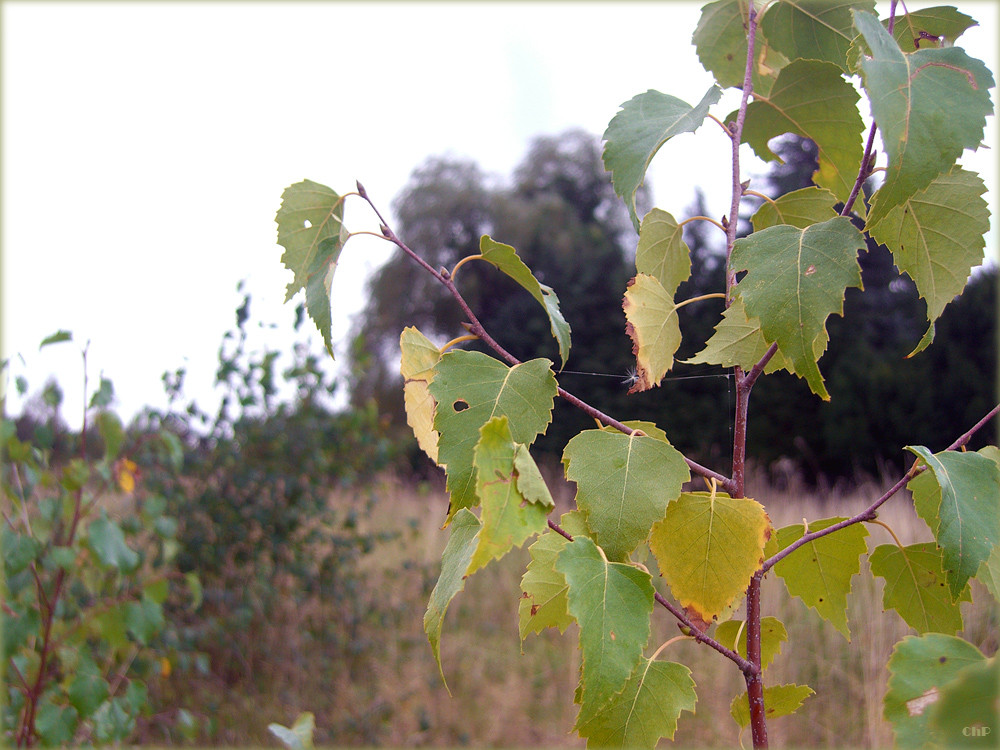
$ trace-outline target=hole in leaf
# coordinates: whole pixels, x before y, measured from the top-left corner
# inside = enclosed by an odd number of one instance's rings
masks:
[[[303,222],[304,229],[305,228],[311,228],[312,226],[311,222],[307,219]]]
[[[465,401],[460,399],[453,402],[453,408],[455,412],[460,412],[465,410],[469,408],[469,404]]]

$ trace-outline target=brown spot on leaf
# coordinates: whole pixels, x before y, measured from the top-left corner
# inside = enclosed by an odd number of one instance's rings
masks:
[[[535,604],[532,604],[530,612],[531,616],[535,616],[536,615],[539,608],[539,606]]]
[[[811,265],[806,269],[805,274],[805,276],[809,276],[813,275],[816,271],[816,269],[815,265]]]

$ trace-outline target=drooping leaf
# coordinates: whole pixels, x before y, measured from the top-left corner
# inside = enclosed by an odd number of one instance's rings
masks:
[[[556,531],[548,531],[540,536],[529,548],[531,559],[521,581],[522,596],[519,603],[519,630],[522,641],[530,632],[539,633],[547,627],[557,627],[561,633],[574,621],[568,610],[568,600],[566,594],[568,585],[563,574],[554,568],[559,554],[569,541]],[[560,517],[559,526],[573,537],[587,535],[586,525],[579,511],[571,511]]]
[[[558,388],[548,359],[536,359],[510,367],[482,353],[458,350],[446,353],[435,368],[429,390],[437,405],[433,426],[439,432],[438,457],[447,472],[447,488],[451,494],[449,519],[461,508],[473,507],[477,503],[474,458],[474,449],[480,438],[479,429],[492,417],[503,415],[508,417],[511,435],[515,442],[529,446],[538,434],[543,433],[550,422],[554,399]]]
[[[433,380],[435,367],[441,357],[440,350],[415,327],[407,327],[402,331],[400,339],[401,359],[400,370],[404,380],[404,404],[408,424],[412,429],[421,449],[436,463],[438,459],[438,434],[433,427],[434,414],[436,404],[429,390],[429,383]]]
[[[957,599],[971,577],[975,576],[980,566],[1000,543],[1000,466],[985,454],[973,452],[945,451],[935,454],[921,446],[907,446],[907,450],[918,456],[929,469],[909,482],[908,487],[913,494],[914,504],[918,514],[930,527],[939,546],[943,548],[943,566],[952,599]]]
[[[665,440],[650,436],[600,430],[585,430],[571,439],[564,450],[563,459],[567,479],[577,483],[576,505],[584,512],[587,525],[595,540],[612,560],[623,560],[647,538],[654,523],[663,518],[668,503],[680,494],[683,483],[690,479],[690,472],[682,455]]]
[[[791,684],[764,687],[763,694],[766,720],[770,720],[792,714],[797,710],[807,698],[815,692],[809,686]],[[750,723],[750,714],[748,694],[744,692],[732,701],[729,713],[741,728],[746,728]]]
[[[515,464],[519,446],[512,441],[506,415],[490,419],[480,430],[481,438],[475,448],[475,463],[477,482],[477,494],[483,507],[478,544],[465,575],[470,575],[494,559],[499,559],[515,546],[519,547],[530,537],[546,529],[546,517],[551,506],[525,497],[519,489],[518,474]],[[540,474],[529,454],[525,451],[521,462],[529,461],[534,474],[540,479]]]
[[[443,681],[447,689],[440,654],[440,642],[443,623],[450,602],[464,587],[467,569],[478,542],[481,524],[478,518],[470,511],[463,508],[456,513],[452,522],[450,537],[442,556],[442,568],[437,582],[431,593],[423,623],[430,644]]]
[[[847,201],[858,175],[863,153],[862,131],[864,126],[857,107],[858,95],[856,90],[842,75],[842,71],[832,63],[802,59],[793,61],[781,69],[769,94],[755,94],[753,102],[748,106],[743,132],[743,141],[749,144],[762,160],[771,161],[780,158],[767,146],[770,140],[787,132],[814,140],[818,150],[818,168],[812,179],[816,185],[828,189],[841,201]]]
[[[763,507],[752,499],[730,497],[724,493],[695,492],[682,494],[668,505],[664,517],[652,527],[650,547],[657,560],[661,573],[681,606],[694,611],[706,622],[710,622],[745,591],[752,575],[762,564],[764,546],[771,529],[770,521]]]
[[[936,6],[897,15],[894,24],[893,36],[902,51],[907,53],[926,48],[941,46],[939,38],[943,38],[952,44],[968,29],[979,24],[971,18],[953,7],[945,6]],[[889,19],[883,19],[883,25],[888,29]]]
[[[836,196],[827,189],[812,186],[784,194],[773,202],[764,202],[754,214],[751,220],[755,231],[760,231],[768,227],[784,224],[804,229],[811,225],[824,222],[837,216],[834,206],[837,201]]]
[[[957,167],[937,177],[929,185],[884,214],[883,218],[867,227],[872,238],[888,247],[899,270],[908,274],[913,280],[921,297],[926,300],[928,320],[932,325],[943,310],[965,287],[972,269],[982,262],[986,233],[989,229],[989,209],[982,195],[987,190],[980,176]],[[925,336],[913,354],[925,348],[933,337],[932,328],[929,336]],[[881,200],[877,193],[873,206]]]
[[[516,282],[533,296],[543,308],[549,318],[552,333],[558,344],[561,362],[564,368],[571,347],[571,335],[570,327],[561,312],[558,297],[552,288],[538,282],[527,265],[522,261],[512,246],[497,242],[485,234],[481,239],[480,250],[483,259],[489,262]]]
[[[873,575],[884,578],[883,605],[885,609],[895,609],[907,624],[921,634],[929,632],[952,634],[963,628],[960,601],[971,601],[968,586],[962,593],[957,601],[953,601],[942,569],[942,551],[933,543],[921,543],[901,548],[894,544],[880,545],[871,554],[869,560]]]
[[[659,385],[665,374],[672,368],[675,354],[681,343],[681,332],[672,293],[668,292],[655,277],[639,273],[630,281],[624,297],[623,306],[627,322],[626,331],[632,342],[632,349],[636,359],[636,381],[629,389],[629,394],[645,391]]]
[[[713,85],[698,104],[693,107],[679,99],[653,90],[638,95],[621,105],[621,109],[611,120],[603,136],[606,142],[603,154],[604,167],[611,172],[614,191],[624,200],[637,232],[641,228],[635,204],[635,195],[642,184],[650,161],[667,140],[678,134],[695,131],[703,122],[711,105],[719,101],[722,91]]]
[[[580,736],[588,738],[588,747],[654,748],[662,737],[673,738],[681,711],[694,712],[697,699],[690,670],[681,664],[643,659],[630,676],[622,692],[615,696],[590,719],[578,726]]]
[[[665,289],[673,294],[682,282],[686,281],[690,276],[691,270],[690,249],[683,239],[683,229],[671,214],[655,207],[645,215],[641,222],[635,260],[637,272],[655,277]]]
[[[829,401],[829,396],[817,365],[817,339],[826,336],[825,321],[831,313],[843,314],[843,304],[846,287],[862,287],[858,251],[865,248],[864,238],[845,216],[836,218],[802,229],[784,225],[771,227],[736,241],[731,256],[732,268],[749,272],[734,288],[743,300],[748,318],[759,318],[765,341],[778,343],[779,349],[798,376],[805,378],[813,392]]]
[[[994,733],[1000,718],[1000,660],[995,656],[987,660],[968,665],[958,672],[953,680],[942,686],[940,698],[930,708],[928,721],[933,733],[943,738],[945,744],[950,747],[995,748],[997,744]]]
[[[855,25],[872,52],[861,63],[863,85],[871,101],[872,111],[889,158],[884,184],[878,189],[868,222],[874,227],[893,208],[926,187],[938,176],[950,170],[964,150],[977,148],[983,139],[986,116],[993,111],[989,91],[994,85],[993,76],[982,62],[970,57],[958,47],[922,49],[906,55],[873,14],[855,11]]]
[[[527,446],[520,444],[515,444],[515,449],[513,465],[515,470],[516,488],[525,501],[543,508],[547,512],[551,511],[555,504],[547,485]]]
[[[127,545],[122,528],[108,517],[102,509],[101,515],[90,522],[87,531],[87,541],[88,545],[102,566],[119,570],[126,573],[135,570],[139,563],[139,555]]]
[[[286,303],[301,289],[306,289],[306,309],[323,337],[328,351],[332,354],[331,327],[332,323],[330,294],[334,272],[348,233],[343,224],[343,202],[340,196],[330,188],[310,180],[304,180],[285,189],[282,195],[282,202],[275,219],[278,226],[278,243],[286,249],[281,258],[284,264],[295,276],[286,289]]]
[[[761,668],[765,669],[781,651],[781,643],[788,640],[788,635],[783,623],[774,617],[768,616],[761,619]],[[719,624],[714,633],[714,638],[722,645],[735,651],[745,658],[747,657],[747,635],[746,622],[739,620],[729,620]]]
[[[580,626],[580,646],[582,653],[581,706],[577,721],[577,728],[589,721],[611,698],[622,691],[629,677],[640,662],[650,631],[649,618],[653,608],[654,591],[649,574],[629,564],[610,562],[589,537],[579,536],[562,549],[554,567],[564,575],[568,585],[568,609]]]
[[[935,703],[940,700],[942,688],[956,678],[963,668],[984,661],[984,656],[970,643],[954,636],[932,633],[921,636],[908,636],[896,644],[888,664],[889,678],[883,705],[883,717],[892,724],[897,746],[909,748],[918,748],[940,745],[941,736],[936,737],[928,718]]]
[[[860,556],[867,551],[865,540],[869,533],[863,524],[857,523],[804,544],[775,565],[773,570],[784,582],[789,593],[802,599],[804,603],[813,608],[825,619],[829,621],[850,641],[850,633],[847,620],[847,596],[851,589],[851,578],[860,571]],[[801,523],[778,529],[776,537],[778,552],[804,536],[804,528]],[[809,532],[818,531],[845,519],[831,518],[809,523]]]
[[[832,1],[828,0],[781,0],[770,6],[760,21],[760,27],[772,45],[791,60],[798,58],[824,61],[836,65],[844,71],[848,71],[847,54],[855,35],[851,8],[857,8],[875,12],[875,0]]]

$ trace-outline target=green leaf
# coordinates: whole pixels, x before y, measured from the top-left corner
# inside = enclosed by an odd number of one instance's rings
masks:
[[[832,313],[843,314],[843,303],[846,287],[862,287],[860,267],[857,258],[858,251],[865,248],[864,238],[847,217],[836,218],[802,229],[780,224],[735,241],[730,263],[734,270],[747,270],[747,274],[734,289],[743,300],[748,318],[759,318],[765,341],[778,343],[779,349],[796,374],[806,379],[812,391],[827,401],[829,396],[817,365],[817,340],[826,336],[825,320]]]
[[[568,600],[566,594],[568,586],[564,575],[554,568],[559,554],[569,542],[565,537],[554,531],[548,531],[540,536],[529,548],[531,559],[521,581],[522,596],[519,602],[519,630],[522,641],[532,632],[539,633],[550,627],[557,627],[561,633],[574,621],[568,610]],[[578,510],[563,514],[558,525],[571,536],[586,535],[587,531],[582,515]]]
[[[126,603],[124,616],[126,628],[136,639],[141,645],[149,645],[155,637],[165,626],[165,620],[162,607],[145,594],[139,602],[134,601]]]
[[[136,569],[140,561],[139,555],[126,544],[124,535],[118,524],[108,518],[103,508],[100,516],[92,521],[88,527],[87,542],[89,547],[103,567],[116,569],[127,573]]]
[[[42,543],[32,536],[14,531],[8,524],[4,523],[0,536],[5,574],[9,577],[15,575],[20,572],[37,559],[43,549]]]
[[[763,690],[766,720],[770,720],[794,713],[809,696],[814,694],[813,690],[806,685],[786,684],[767,687]],[[748,695],[745,691],[731,702],[730,713],[733,718],[742,729],[750,725],[750,715]]]
[[[765,340],[761,331],[759,319],[749,320],[742,298],[736,297],[731,304],[723,313],[723,317],[703,350],[690,359],[685,360],[685,364],[716,364],[725,367],[738,366],[750,370],[764,355],[771,345]],[[790,369],[787,362],[781,352],[777,351],[766,366],[764,372],[769,373],[782,369]],[[817,360],[826,348],[827,338],[824,334],[814,343],[814,353]]]
[[[503,415],[508,416],[511,435],[515,442],[528,445],[547,428],[558,387],[548,359],[536,359],[510,367],[482,353],[458,350],[446,353],[437,365],[429,390],[437,405],[433,427],[439,432],[438,457],[447,472],[447,488],[451,494],[449,519],[461,508],[473,507],[477,504],[474,458],[474,449],[480,438],[479,429],[492,417]]]
[[[306,309],[322,335],[328,351],[332,354],[331,327],[332,323],[330,295],[333,277],[340,254],[349,235],[343,224],[343,202],[340,196],[330,188],[308,179],[285,188],[282,197],[282,202],[275,219],[278,226],[278,243],[286,249],[281,258],[284,265],[295,274],[293,281],[287,285],[285,302],[289,300],[301,289],[306,289]]]
[[[35,719],[34,728],[44,746],[60,746],[67,745],[72,739],[78,724],[78,718],[76,710],[72,706],[58,705],[52,702],[51,696],[46,696],[38,704]]]
[[[568,605],[570,614],[577,620],[580,628],[580,646],[583,655],[581,707],[577,720],[576,728],[583,726],[614,696],[622,691],[641,658],[650,633],[650,616],[653,607],[654,591],[649,574],[631,565],[608,561],[599,547],[587,537],[580,536],[564,547],[556,562],[555,569],[564,575],[568,585]]]
[[[577,483],[576,504],[583,513],[594,538],[611,560],[623,560],[648,537],[652,525],[663,517],[669,502],[680,494],[683,483],[690,479],[690,472],[682,455],[666,441],[652,436],[597,430],[585,430],[571,439],[564,450],[563,459],[567,479]]]
[[[851,2],[832,2],[828,0],[781,0],[769,7],[760,22],[760,27],[774,47],[790,59],[803,58],[823,61],[834,64],[844,71],[848,71],[847,54],[855,35],[851,9],[856,8],[875,12],[875,0],[855,0]]]
[[[33,602],[29,605],[24,605],[14,602],[9,604],[11,611],[4,613],[2,631],[4,654],[5,659],[9,658],[28,645],[33,638],[40,642],[41,630],[41,619],[37,605]]]
[[[630,676],[622,692],[616,695],[590,719],[578,725],[579,736],[588,738],[588,747],[655,748],[660,738],[673,738],[681,711],[694,712],[697,699],[694,682],[689,669],[681,664],[643,659]]]
[[[781,643],[788,640],[788,634],[782,622],[775,618],[768,616],[761,619],[761,668],[765,669],[781,651]],[[714,633],[715,640],[724,646],[735,651],[745,658],[747,657],[747,632],[745,622],[738,620],[729,620],[719,624]]]
[[[760,504],[748,498],[733,498],[723,493],[696,492],[682,494],[668,505],[664,517],[652,527],[650,547],[657,560],[661,573],[681,606],[696,613],[704,622],[710,622],[732,604],[746,589],[754,572],[761,567],[765,542],[771,527],[769,518]]]
[[[100,380],[99,388],[92,396],[89,404],[90,408],[105,408],[109,406],[114,399],[114,389],[112,381],[102,376]]]
[[[929,714],[929,724],[936,735],[942,737],[945,745],[951,747],[972,747],[995,748],[998,741],[992,733],[996,732],[1000,716],[1000,660],[995,656],[991,659],[969,665],[960,670],[953,680],[942,687],[940,699],[932,705]]]
[[[443,623],[448,606],[456,594],[463,590],[468,567],[477,545],[481,524],[478,518],[470,511],[463,508],[456,513],[451,524],[451,534],[442,556],[442,566],[439,578],[431,593],[423,623],[425,632],[429,641],[443,681],[447,688],[440,656],[440,642]]]
[[[993,113],[989,90],[994,84],[993,76],[982,62],[970,57],[959,48],[922,49],[905,55],[873,14],[855,11],[855,24],[873,54],[861,61],[863,85],[871,102],[872,111],[889,159],[884,183],[877,191],[869,219],[871,225],[877,224],[890,210],[929,185],[936,177],[950,170],[964,150],[977,148],[983,139],[986,115]]]
[[[824,222],[837,216],[834,206],[837,201],[836,196],[827,189],[813,186],[787,193],[778,198],[773,202],[766,201],[760,206],[751,219],[755,231],[760,231],[769,227],[783,224],[805,229],[809,226]]]
[[[703,122],[711,105],[716,103],[721,96],[721,90],[713,85],[698,104],[694,107],[675,97],[651,90],[638,95],[621,105],[621,109],[611,120],[603,136],[606,143],[603,153],[605,169],[612,173],[613,190],[624,200],[637,232],[640,228],[634,197],[642,184],[650,161],[667,140],[678,134],[695,131]]]
[[[68,696],[71,704],[82,718],[90,716],[109,695],[109,688],[100,670],[89,655],[84,655],[81,660],[68,690]]]
[[[952,44],[968,29],[979,24],[970,17],[952,7],[939,6],[910,12],[896,17],[892,35],[903,52],[912,52],[918,49],[940,46],[939,40],[927,37],[942,37]],[[888,29],[888,18],[881,23]]]
[[[747,36],[747,15],[748,3],[744,0],[719,0],[703,7],[700,19],[692,38],[698,56],[704,68],[713,74],[719,85],[725,88],[742,87],[748,51]],[[758,27],[755,42],[755,62],[752,72],[753,89],[755,93],[767,94],[773,84],[776,73],[789,61],[771,45],[762,30]]]
[[[981,565],[976,577],[987,589],[993,597],[995,602],[1000,603],[1000,546],[996,546],[987,561]]]
[[[897,644],[888,663],[889,679],[883,705],[883,716],[892,724],[897,746],[911,748],[928,747],[939,743],[942,738],[934,736],[928,719],[934,704],[940,700],[942,688],[956,678],[964,667],[985,661],[983,655],[971,644],[954,636],[932,633],[918,637],[909,635]]]
[[[972,452],[944,451],[934,455],[923,446],[907,446],[907,450],[918,456],[929,469],[908,483],[918,515],[930,526],[938,545],[943,548],[943,565],[952,599],[957,599],[971,577],[975,576],[980,566],[1000,543],[1000,466],[985,454]]]
[[[645,215],[641,223],[635,261],[637,272],[655,277],[665,290],[675,293],[680,284],[688,279],[691,273],[690,249],[683,240],[683,229],[671,214],[655,207]]]
[[[629,394],[645,391],[659,385],[665,374],[672,368],[675,354],[681,343],[681,335],[677,313],[672,293],[668,292],[655,277],[639,273],[630,281],[624,297],[623,308],[627,320],[626,331],[633,343],[632,349],[636,359],[636,381],[629,390]]]
[[[105,447],[105,457],[112,460],[117,457],[125,437],[124,428],[120,419],[115,413],[108,411],[102,411],[96,416],[97,427]]]
[[[925,188],[884,214],[883,218],[867,227],[872,238],[888,247],[899,270],[908,274],[913,280],[921,297],[926,300],[928,320],[931,324],[940,316],[945,306],[963,291],[973,267],[982,263],[986,233],[989,229],[989,208],[981,196],[987,189],[979,176],[956,167],[948,173],[938,176]],[[934,335],[932,328],[913,352],[918,352],[929,344]],[[880,201],[877,193],[873,206]]]
[[[467,577],[493,560],[501,558],[513,547],[519,547],[530,537],[543,532],[546,527],[546,519],[551,504],[540,503],[523,495],[519,488],[519,473],[515,466],[520,446],[511,439],[507,416],[494,417],[480,429],[481,438],[475,449],[475,463],[477,479],[477,493],[483,508],[478,544],[466,572]],[[529,455],[525,450],[522,455],[522,466],[526,458],[537,479],[541,481],[540,473]]]
[[[855,88],[843,78],[841,70],[831,63],[799,59],[781,69],[773,86],[767,95],[755,93],[754,100],[747,108],[743,139],[762,160],[771,161],[780,158],[767,146],[770,140],[788,132],[813,140],[818,148],[818,168],[812,179],[817,185],[828,189],[842,202],[849,197],[859,172],[863,150],[862,133],[864,126],[857,105],[859,97]]]
[[[894,544],[881,545],[872,552],[869,559],[872,574],[886,580],[883,595],[883,608],[895,609],[907,624],[919,633],[936,632],[952,634],[962,629],[962,618],[959,601],[971,601],[968,586],[957,601],[953,601],[942,569],[942,551],[933,543],[922,543],[901,548]]]
[[[774,566],[775,573],[782,578],[790,594],[796,596],[830,622],[850,641],[850,633],[847,620],[847,594],[851,591],[851,578],[860,571],[860,556],[867,551],[865,540],[869,533],[863,524],[857,523],[804,544]],[[805,534],[802,523],[778,529],[776,537],[778,551],[785,549]],[[819,531],[845,519],[832,518],[809,523],[809,532]]]
[[[483,258],[508,276],[529,292],[542,306],[549,318],[552,333],[558,344],[561,362],[561,369],[565,366],[571,348],[570,327],[560,311],[560,305],[558,297],[552,288],[538,282],[527,265],[520,259],[512,246],[497,242],[485,234],[481,239],[480,250]]]
[[[441,357],[441,351],[415,327],[407,327],[402,331],[400,339],[401,359],[400,370],[404,380],[404,405],[407,417],[407,422],[413,431],[419,446],[434,462],[438,463],[438,445],[439,435],[433,428],[434,415],[436,404],[429,390],[429,383],[433,380],[435,367]]]
[[[60,330],[43,339],[39,346],[39,350],[47,346],[73,340],[72,333],[65,330]]]

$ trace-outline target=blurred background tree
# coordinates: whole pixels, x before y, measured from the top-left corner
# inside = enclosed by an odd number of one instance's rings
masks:
[[[649,418],[664,428],[681,451],[725,470],[730,438],[732,381],[717,369],[678,365],[656,390],[628,396],[622,381],[634,363],[620,304],[626,284],[634,272],[635,235],[601,161],[600,139],[579,130],[536,138],[508,184],[486,174],[472,161],[435,156],[416,169],[394,204],[398,234],[436,266],[452,267],[461,258],[478,252],[482,233],[513,246],[541,281],[554,287],[573,332],[573,351],[559,382],[583,399],[620,419]],[[843,317],[831,317],[829,353],[820,361],[832,395],[831,403],[820,402],[799,379],[779,372],[756,386],[754,408],[773,417],[749,422],[756,459],[766,465],[787,457],[812,480],[879,473],[902,461],[901,446],[916,441],[936,446],[936,436],[969,426],[991,405],[996,389],[996,267],[979,268],[965,294],[949,306],[937,324],[943,341],[910,360],[905,358],[925,331],[924,307],[909,276],[900,276],[887,249],[872,243],[859,255],[865,291],[848,290]],[[427,275],[414,273],[408,260],[398,252],[370,279],[367,306],[356,320],[349,369],[351,404],[358,409],[374,400],[400,440],[409,441],[398,371],[398,336],[403,327],[414,324],[440,344],[463,333],[461,310]],[[559,359],[545,315],[525,291],[484,263],[464,266],[457,282],[478,316],[515,357]],[[680,300],[724,288],[724,242],[710,223],[693,221],[684,228],[692,259],[692,276],[677,292]],[[817,165],[815,143],[788,135],[774,146],[780,157],[760,179],[772,198],[809,186]],[[709,337],[723,310],[717,299],[684,307],[679,316],[684,340],[677,359],[692,357]],[[555,421],[535,445],[541,454],[557,461],[568,438],[590,425],[587,417],[557,399]],[[706,214],[704,195],[698,190],[683,217]],[[652,205],[647,185],[639,195],[640,216]],[[428,466],[414,446],[409,452],[413,466]]]

